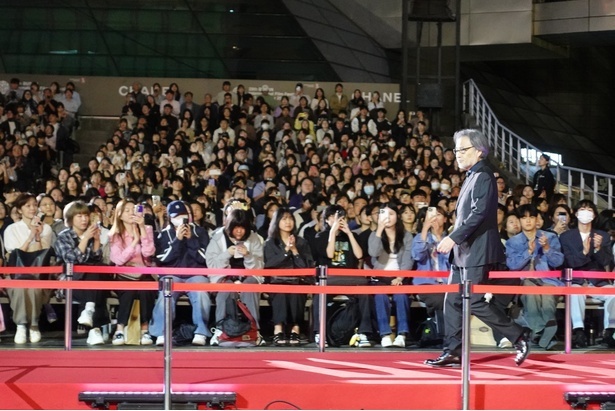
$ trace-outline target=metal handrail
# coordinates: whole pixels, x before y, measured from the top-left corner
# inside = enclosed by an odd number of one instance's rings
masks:
[[[502,124],[497,118],[494,112],[474,81],[470,79],[464,83],[463,92],[463,103],[464,111],[471,115],[476,123],[487,137],[491,146],[493,154],[500,163],[500,168],[504,169],[526,183],[531,184],[535,168],[528,157],[524,160],[521,153],[525,151],[535,150],[538,154],[542,151]],[[601,209],[612,209],[615,202],[614,190],[615,182],[615,175],[607,174],[594,171],[564,166],[553,161],[549,164],[554,173],[557,183],[556,192],[566,194],[569,206],[582,199],[590,199]]]

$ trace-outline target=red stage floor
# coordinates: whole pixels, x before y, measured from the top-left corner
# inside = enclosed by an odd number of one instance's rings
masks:
[[[383,351],[333,351],[322,353],[312,351],[203,350],[199,351],[178,351],[173,353],[174,366],[172,375],[173,391],[233,391],[237,393],[237,408],[242,409],[263,409],[272,401],[286,401],[302,409],[457,409],[461,408],[461,369],[434,369],[422,364],[423,360],[434,357],[435,352]],[[79,391],[162,391],[163,371],[163,351],[123,350],[77,350],[70,352],[55,350],[1,350],[0,355],[0,409],[88,409],[88,404],[78,402]],[[538,353],[531,356],[521,368],[514,366],[512,353],[494,353],[472,353],[470,409],[571,409],[562,396],[569,391],[615,391],[615,358],[614,354],[560,354]],[[268,409],[293,409],[288,404],[274,403]]]

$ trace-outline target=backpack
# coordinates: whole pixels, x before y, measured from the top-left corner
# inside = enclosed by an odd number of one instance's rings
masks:
[[[350,298],[347,302],[337,305],[335,303],[331,306],[334,310],[330,317],[328,314],[327,327],[327,342],[333,347],[338,347],[342,345],[348,345],[361,321],[361,313],[356,299]]]
[[[173,330],[172,337],[173,346],[183,346],[191,344],[194,336],[194,332],[197,327],[192,324],[182,323],[177,327]]]
[[[217,323],[217,328],[223,332],[219,337],[219,346],[224,347],[253,347],[257,345],[258,331],[257,325],[255,320],[244,303],[239,300],[230,298],[226,300],[226,317]]]
[[[436,311],[435,316],[427,318],[419,327],[419,347],[431,347],[441,345],[443,342],[443,334],[444,329],[443,316],[441,311]]]

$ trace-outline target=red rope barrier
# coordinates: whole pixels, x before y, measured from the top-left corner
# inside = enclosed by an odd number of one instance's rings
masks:
[[[562,278],[562,272],[560,271],[510,271],[490,271],[489,274],[489,278],[499,279],[510,278]]]
[[[0,267],[0,275],[5,274],[60,274],[64,271],[62,266],[46,266],[44,267]]]

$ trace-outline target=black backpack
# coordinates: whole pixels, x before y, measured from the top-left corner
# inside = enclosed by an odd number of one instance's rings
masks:
[[[435,315],[426,319],[419,327],[419,347],[430,347],[442,345],[444,334],[444,328],[443,313],[440,311],[436,311]]]
[[[328,317],[327,324],[327,340],[330,345],[334,347],[338,347],[342,345],[348,345],[351,339],[356,332],[356,328],[359,326],[361,319],[361,315],[357,301],[351,297],[348,301],[333,307],[337,307],[333,313]]]
[[[192,324],[183,323],[174,329],[172,334],[173,346],[182,346],[191,344],[194,336],[194,332],[197,327]]]

